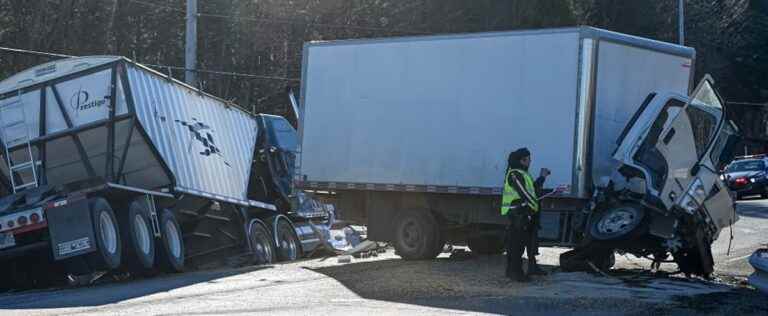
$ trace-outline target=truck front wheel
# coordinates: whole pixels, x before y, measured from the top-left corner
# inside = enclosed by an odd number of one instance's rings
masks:
[[[293,261],[302,257],[302,251],[300,241],[292,225],[284,218],[277,218],[276,235],[278,243],[277,248],[277,256],[280,261]]]
[[[263,223],[259,221],[255,221],[250,224],[248,235],[250,239],[250,243],[249,243],[255,264],[270,264],[275,262],[275,248],[272,241],[272,236],[269,231]]]
[[[394,245],[397,255],[407,260],[433,259],[440,253],[435,251],[436,246],[439,242],[439,235],[438,226],[436,221],[429,212],[423,211],[402,211],[399,215],[395,225],[395,236]]]
[[[635,204],[624,204],[612,207],[594,214],[590,226],[590,235],[594,240],[603,241],[615,241],[631,239],[640,234],[643,227],[643,221],[645,214],[643,207]]]

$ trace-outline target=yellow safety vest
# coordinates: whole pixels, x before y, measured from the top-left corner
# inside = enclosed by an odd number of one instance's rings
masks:
[[[506,215],[509,211],[513,202],[520,200],[523,197],[507,182],[512,172],[516,172],[522,175],[525,181],[525,191],[520,193],[525,194],[534,202],[528,204],[528,206],[535,212],[539,211],[539,205],[535,190],[534,182],[531,176],[526,171],[518,169],[510,169],[507,173],[504,182],[504,191],[502,197],[501,214]],[[525,199],[526,203],[529,199]]]

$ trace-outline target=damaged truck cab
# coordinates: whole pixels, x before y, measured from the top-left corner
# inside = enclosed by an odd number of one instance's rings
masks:
[[[613,157],[622,165],[610,176],[602,180],[593,197],[584,242],[575,252],[591,253],[590,260],[613,254],[613,250],[651,258],[658,263],[668,260],[670,254],[683,273],[706,276],[712,273],[714,265],[710,247],[723,228],[731,225],[737,220],[733,201],[726,186],[721,180],[717,171],[730,160],[729,154],[736,137],[736,130],[725,118],[724,104],[714,88],[712,79],[707,75],[689,97],[673,94],[652,93],[646,99],[620,136]]]

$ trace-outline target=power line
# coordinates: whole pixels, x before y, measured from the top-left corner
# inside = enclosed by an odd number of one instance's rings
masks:
[[[300,79],[296,78],[251,74],[215,70],[199,69],[189,69],[184,67],[155,64],[146,64],[138,62],[141,64],[147,66],[168,69],[168,68],[177,70],[194,71],[200,73],[204,73],[242,77],[258,79],[290,81],[300,81]],[[76,57],[78,56],[28,50],[4,47],[0,47],[0,51],[5,51],[13,53],[52,58],[67,58]]]

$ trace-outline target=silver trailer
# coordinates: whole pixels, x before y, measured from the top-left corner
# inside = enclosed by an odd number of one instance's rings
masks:
[[[614,173],[623,163],[613,157],[625,129],[653,91],[685,96],[691,91],[695,51],[691,48],[589,27],[559,29],[306,43],[304,48],[300,135],[300,166],[295,179],[306,189],[328,191],[347,217],[367,222],[371,240],[393,241],[400,254],[409,259],[435,256],[445,241],[468,244],[475,252],[500,253],[503,239],[500,234],[507,221],[498,214],[508,152],[526,146],[533,154],[533,171],[546,167],[553,171],[545,187],[562,189],[543,201],[541,240],[548,245],[575,246],[581,239],[580,224],[584,210],[602,180]],[[405,227],[426,227],[411,241]]]
[[[253,115],[224,100],[212,96],[123,57],[96,56],[58,60],[32,68],[0,81],[0,141],[4,146],[0,168],[0,184],[6,195],[0,202],[0,259],[29,258],[39,250],[56,261],[68,263],[84,258],[91,269],[113,269],[124,266],[136,271],[165,267],[175,271],[183,269],[185,260],[232,247],[242,247],[253,253],[257,262],[270,262],[277,259],[295,259],[303,249],[298,235],[304,236],[310,228],[301,226],[291,214],[290,170],[286,170],[295,152],[296,132],[284,118],[270,115]]]

